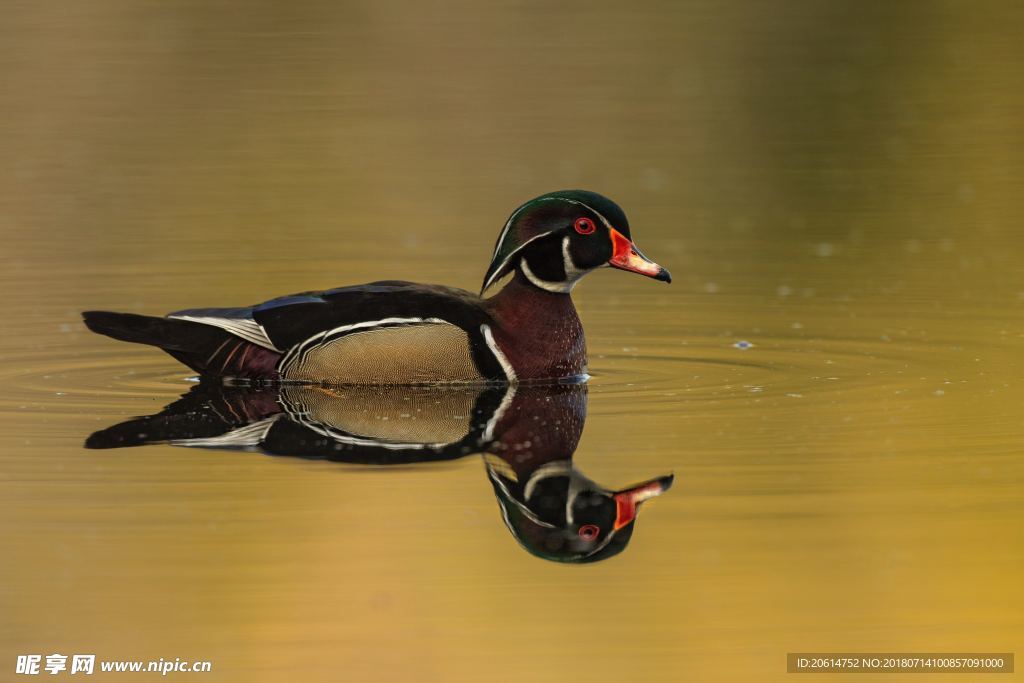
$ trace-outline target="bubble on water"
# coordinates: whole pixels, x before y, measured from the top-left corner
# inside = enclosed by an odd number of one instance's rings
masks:
[[[966,204],[970,204],[974,201],[975,193],[973,185],[969,183],[964,183],[959,185],[956,191],[956,195],[959,202]]]
[[[641,182],[645,188],[651,191],[659,191],[665,187],[666,181],[664,174],[656,168],[649,167],[644,169],[641,175]]]
[[[907,144],[904,138],[897,136],[890,136],[884,140],[884,148],[887,156],[890,160],[897,161],[902,161],[906,159],[907,155]]]
[[[941,396],[945,395],[945,391],[941,389],[939,389],[933,392],[935,396]]]
[[[799,330],[804,328],[803,324],[799,322],[795,322],[791,323],[791,328],[795,330]]]
[[[816,255],[820,257],[831,257],[835,252],[835,248],[833,244],[825,242],[816,244],[814,250]]]
[[[792,295],[794,291],[793,288],[786,285],[780,285],[776,291],[777,295],[781,297],[786,297]]]
[[[750,232],[751,224],[750,220],[744,216],[734,216],[731,222],[731,227],[734,234],[747,234]]]
[[[717,293],[720,289],[718,284],[713,282],[707,282],[704,286],[705,291],[708,293]]]
[[[745,340],[741,340],[734,343],[733,346],[738,349],[745,350],[752,348],[754,345],[750,342]]]

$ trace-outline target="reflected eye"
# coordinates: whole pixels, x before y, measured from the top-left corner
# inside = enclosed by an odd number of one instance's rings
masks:
[[[580,234],[585,235],[593,233],[596,229],[594,222],[589,218],[585,217],[581,217],[575,220],[574,229]]]
[[[579,537],[587,541],[592,541],[597,537],[600,531],[598,526],[591,524],[587,524],[580,527],[578,532]]]

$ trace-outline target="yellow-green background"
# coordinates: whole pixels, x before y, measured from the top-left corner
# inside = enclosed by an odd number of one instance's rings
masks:
[[[177,677],[222,681],[783,681],[787,651],[1013,651],[1024,637],[1022,581],[1024,257],[1023,10],[1016,2],[268,2],[158,1],[5,2],[0,23],[0,555],[0,678],[13,677],[16,654],[93,652],[105,659],[210,659],[215,672]],[[676,276],[671,287],[618,272],[599,272],[576,289],[593,362],[590,415],[575,463],[592,478],[611,487],[674,470],[675,489],[646,506],[625,554],[588,568],[547,564],[522,552],[504,529],[480,461],[381,472],[230,453],[167,448],[96,452],[79,446],[89,432],[130,415],[154,412],[186,389],[188,372],[160,353],[88,334],[76,314],[89,307],[155,313],[192,306],[248,304],[283,293],[384,278],[436,281],[475,289],[504,217],[523,199],[565,186],[601,190],[625,206],[638,244]]]

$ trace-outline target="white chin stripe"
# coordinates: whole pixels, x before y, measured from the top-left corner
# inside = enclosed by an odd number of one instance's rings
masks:
[[[570,239],[567,235],[562,242],[563,265],[566,275],[566,280],[574,285],[587,271],[583,269],[579,269],[572,259],[569,247],[570,245]]]
[[[554,293],[570,293],[575,284],[575,281],[559,282],[555,282],[543,280],[536,276],[530,269],[526,259],[524,257],[520,262],[520,266],[524,275],[535,286],[543,290]]]
[[[247,341],[274,351],[282,351],[273,344],[262,325],[252,319],[234,318],[220,318],[209,316],[172,315],[168,318],[189,321],[221,328]]]

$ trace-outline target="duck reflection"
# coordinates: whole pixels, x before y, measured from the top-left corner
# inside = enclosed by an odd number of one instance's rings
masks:
[[[583,563],[603,560],[622,552],[630,541],[641,503],[668,490],[673,476],[663,476],[620,490],[607,489],[586,477],[572,463],[586,417],[587,388],[584,384],[460,387],[330,387],[299,385],[261,387],[200,384],[155,415],[130,420],[92,434],[84,444],[89,448],[114,448],[159,443],[181,446],[254,451],[268,454],[345,463],[383,466],[446,461],[481,453],[506,526],[525,550],[548,561]]]

